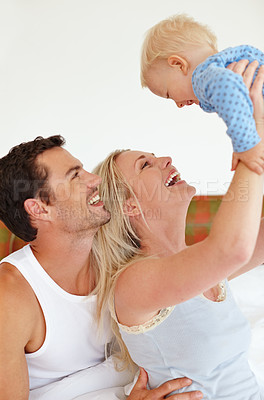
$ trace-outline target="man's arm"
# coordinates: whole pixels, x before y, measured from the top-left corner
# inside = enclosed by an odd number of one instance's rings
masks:
[[[20,277],[18,272],[8,264],[3,263],[0,267],[0,361],[0,386],[1,400],[27,400],[29,395],[29,385],[28,372],[24,349],[30,338],[34,321],[34,315],[31,314],[31,307],[29,304],[29,292],[22,276]]]
[[[71,400],[83,395],[105,389],[125,386],[133,380],[133,375],[127,371],[116,371],[112,355],[108,359],[101,363],[90,367],[67,376],[60,380],[41,387],[30,391],[29,399],[32,400]]]
[[[98,391],[109,390],[107,394],[102,394],[102,398],[111,397],[116,398],[114,394],[116,389],[124,386],[131,382],[133,376],[127,371],[118,372],[115,368],[113,358],[109,357],[105,362],[70,375],[58,381],[30,391],[29,400],[71,400],[76,398],[85,399],[92,399],[95,392],[98,396]],[[164,399],[165,395],[169,394],[173,391],[190,385],[191,381],[186,378],[175,379],[164,384],[159,389],[147,390],[147,376],[146,371],[142,370],[137,382],[127,400],[149,400],[153,399],[158,400]],[[198,392],[189,392],[189,393],[173,395],[172,400],[192,400],[200,397],[195,397]]]

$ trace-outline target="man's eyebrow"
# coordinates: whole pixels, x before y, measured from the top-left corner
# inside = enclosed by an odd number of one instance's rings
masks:
[[[72,167],[68,169],[65,175],[65,177],[68,177],[73,171],[77,171],[81,169],[83,167],[82,163],[81,165],[77,165]]]

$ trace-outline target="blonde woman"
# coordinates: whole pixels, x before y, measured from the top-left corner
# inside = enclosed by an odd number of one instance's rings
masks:
[[[239,163],[229,188],[218,211],[208,238],[188,248],[185,244],[185,221],[187,210],[195,189],[182,180],[170,157],[156,157],[151,153],[139,151],[116,151],[98,166],[95,172],[102,176],[101,197],[111,213],[111,221],[98,232],[94,249],[94,255],[105,270],[105,279],[101,279],[101,294],[99,298],[99,313],[109,301],[115,323],[124,344],[120,340],[123,360],[128,361],[127,349],[133,361],[148,372],[150,388],[157,387],[169,379],[186,376],[194,382],[187,390],[201,390],[205,399],[246,400],[259,400],[264,398],[247,361],[247,351],[250,339],[250,328],[234,301],[227,282],[264,261],[264,221],[260,223],[262,200],[263,177],[248,169],[243,163]],[[264,70],[262,66],[250,90],[253,103],[258,134],[263,138],[264,126],[262,89],[264,78]],[[246,86],[250,88],[256,65],[250,64],[243,76]],[[242,62],[231,66],[235,72],[245,71]],[[246,198],[241,196],[241,188],[248,188]]]

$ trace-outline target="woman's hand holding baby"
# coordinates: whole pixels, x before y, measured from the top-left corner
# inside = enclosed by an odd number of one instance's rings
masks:
[[[235,170],[240,159],[249,169],[261,175],[264,171],[264,105],[263,100],[260,100],[259,92],[261,94],[264,82],[264,65],[260,67],[254,83],[252,84],[253,77],[255,72],[258,67],[258,63],[256,60],[248,65],[248,60],[240,60],[239,62],[231,63],[227,68],[238,74],[242,75],[245,84],[249,90],[249,94],[254,106],[254,117],[256,124],[257,130],[261,140],[256,146],[247,151],[238,153],[234,152],[232,162],[232,170]]]

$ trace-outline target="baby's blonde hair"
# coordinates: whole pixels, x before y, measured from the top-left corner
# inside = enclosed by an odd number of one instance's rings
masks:
[[[179,15],[172,16],[162,21],[155,25],[147,31],[145,39],[142,46],[141,57],[141,83],[142,87],[147,87],[146,79],[146,75],[150,67],[156,59],[165,59],[174,54],[181,55],[188,49],[194,46],[201,46],[207,44],[217,53],[217,38],[208,26],[202,24],[185,14],[177,14]]]

